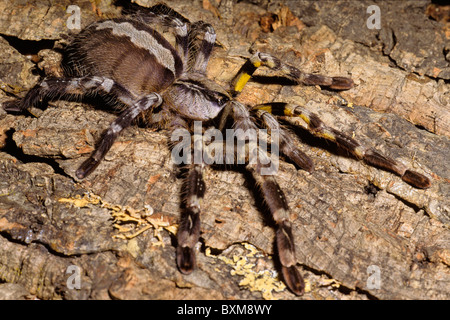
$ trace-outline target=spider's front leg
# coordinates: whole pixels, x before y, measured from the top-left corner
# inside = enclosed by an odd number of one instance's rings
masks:
[[[282,62],[282,61],[275,57],[266,53],[256,52],[245,63],[231,82],[231,91],[234,96],[238,95],[243,89],[246,84],[257,69],[262,66],[267,67],[273,70],[280,71],[282,75],[297,83],[302,83],[306,85],[318,85],[330,88],[336,90],[346,90],[352,88],[354,84],[352,78],[342,77],[330,77],[322,75],[305,73],[290,65]]]
[[[117,137],[123,129],[131,125],[138,115],[152,107],[160,105],[162,100],[159,94],[153,93],[140,98],[135,97],[131,92],[110,78],[94,76],[86,76],[77,78],[50,78],[43,81],[28,92],[25,98],[5,103],[3,107],[7,112],[23,112],[29,108],[40,104],[42,100],[51,99],[57,99],[70,96],[73,97],[81,96],[86,93],[104,93],[113,95],[122,103],[127,107],[120,115],[110,126],[99,145],[91,156],[80,166],[76,172],[76,176],[81,179],[85,177],[95,169],[108,151]]]
[[[318,116],[301,106],[287,103],[268,103],[253,107],[253,111],[256,111],[260,116],[264,116],[264,112],[278,116],[304,128],[310,132],[315,136],[334,142],[339,147],[345,150],[356,158],[363,161],[372,166],[380,168],[394,173],[401,177],[402,180],[415,187],[424,189],[430,187],[431,183],[429,178],[408,168],[401,163],[391,158],[385,156],[379,153],[372,148],[365,148],[359,142],[352,138],[333,128],[326,126]]]
[[[209,24],[202,22],[197,22],[191,26],[191,31],[189,37],[189,42],[193,44],[200,33],[202,36],[202,40],[197,51],[195,53],[195,59],[193,63],[192,70],[196,72],[205,73],[210,56],[215,43],[216,38],[216,34],[214,28]]]
[[[270,169],[272,163],[270,158],[265,151],[261,150],[256,142],[249,139],[247,148],[249,156],[257,154],[256,159],[249,159],[246,168],[253,176],[259,187],[270,212],[277,226],[276,235],[276,243],[284,281],[291,291],[298,295],[303,294],[305,285],[302,277],[296,267],[295,248],[294,239],[291,231],[292,227],[289,218],[289,207],[285,196],[279,185],[273,175],[275,172]],[[240,103],[234,102],[233,105],[232,116],[235,122],[235,129],[250,130],[257,130],[256,126],[251,118],[247,108]]]
[[[138,116],[141,113],[153,107],[159,106],[162,102],[162,99],[160,95],[156,93],[152,93],[134,101],[112,122],[109,128],[98,146],[89,158],[82,163],[76,172],[76,176],[80,179],[84,178],[92,172],[94,171],[109,150],[116,139],[123,129],[129,127]]]

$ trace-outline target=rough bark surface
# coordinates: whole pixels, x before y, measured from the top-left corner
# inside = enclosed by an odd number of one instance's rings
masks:
[[[316,87],[282,86],[283,81],[264,69],[248,84],[239,99],[248,104],[277,101],[298,103],[317,113],[323,121],[432,178],[432,188],[425,190],[414,189],[392,174],[370,167],[347,156],[334,147],[298,129],[298,145],[315,160],[316,169],[311,175],[282,160],[277,178],[290,203],[298,266],[307,281],[306,295],[298,298],[288,291],[280,280],[274,250],[274,228],[251,177],[242,170],[207,169],[205,177],[207,188],[202,211],[202,232],[198,250],[198,269],[187,277],[179,273],[175,263],[176,231],[180,208],[181,173],[171,161],[167,134],[135,126],[126,130],[94,173],[82,182],[75,178],[74,171],[91,151],[115,115],[85,103],[61,101],[51,102],[46,110],[31,110],[36,117],[10,115],[0,111],[0,299],[421,299],[450,299],[450,283],[450,173],[450,113],[448,44],[450,35],[445,21],[433,21],[427,13],[428,1],[380,2],[382,22],[380,31],[366,29],[367,8],[373,1],[318,2],[312,1],[252,1],[258,5],[245,2],[204,0],[166,2],[192,21],[205,20],[215,27],[218,41],[208,69],[210,77],[225,85],[234,75],[253,49],[271,53],[305,71],[353,78],[357,86],[349,91],[335,93]],[[0,85],[0,102],[22,95],[39,81],[40,76],[57,71],[58,53],[51,48],[72,31],[66,29],[67,1],[30,2],[15,0],[0,3]],[[82,24],[120,13],[120,8],[109,1],[80,1]],[[153,2],[141,0],[139,4],[147,7]],[[79,270],[79,284],[73,279]]]

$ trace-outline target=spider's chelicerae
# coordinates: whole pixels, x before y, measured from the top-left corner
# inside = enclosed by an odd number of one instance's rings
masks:
[[[326,125],[313,113],[299,105],[283,103],[270,103],[253,106],[246,106],[235,99],[257,68],[266,67],[276,71],[289,80],[307,85],[318,85],[336,90],[344,90],[354,87],[351,78],[325,76],[305,73],[268,54],[257,52],[250,57],[231,81],[229,88],[224,88],[207,78],[206,69],[216,36],[212,26],[203,22],[191,23],[173,10],[159,6],[158,10],[151,8],[126,17],[95,22],[76,35],[67,48],[63,63],[64,77],[44,79],[41,83],[29,91],[23,99],[11,101],[3,104],[7,112],[24,112],[27,108],[41,104],[43,100],[56,99],[87,94],[101,94],[115,99],[124,109],[106,132],[94,152],[81,165],[75,173],[80,180],[90,174],[99,164],[119,134],[139,118],[149,126],[165,129],[170,133],[179,128],[193,132],[193,121],[201,121],[204,128],[215,125],[222,131],[232,119],[234,129],[258,129],[261,125],[270,134],[278,133],[278,145],[280,152],[301,168],[310,171],[314,170],[312,161],[296,147],[287,131],[278,123],[277,118],[295,118],[315,136],[334,142],[353,156],[369,164],[392,172],[400,176],[406,182],[417,188],[428,188],[431,180],[421,174],[408,169],[403,164],[382,155],[370,148],[365,148],[352,138]],[[247,161],[245,168],[251,173],[258,185],[276,225],[276,243],[284,281],[294,294],[303,294],[304,282],[296,267],[295,248],[289,217],[288,203],[274,176],[261,174],[267,164],[260,161]],[[186,274],[192,272],[196,264],[194,248],[199,239],[201,202],[205,192],[205,186],[202,176],[205,163],[192,163],[189,167],[185,183],[184,206],[179,226],[176,259],[179,270]],[[154,29],[158,26],[169,28],[174,34],[173,44]]]

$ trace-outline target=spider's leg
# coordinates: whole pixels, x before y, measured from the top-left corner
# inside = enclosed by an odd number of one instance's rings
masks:
[[[101,92],[114,95],[122,102],[125,104],[129,104],[134,98],[132,94],[129,91],[113,80],[105,77],[91,76],[84,76],[86,77],[70,78],[50,78],[46,79],[27,92],[25,98],[4,102],[3,107],[7,112],[22,113],[30,107],[38,106],[43,100],[50,100],[59,99],[65,97],[75,97],[84,95],[87,92]]]
[[[105,77],[91,76],[76,78],[50,78],[45,80],[28,92],[25,98],[14,102],[14,104],[4,105],[5,111],[22,112],[32,106],[39,104],[42,99],[51,99],[60,98],[66,96],[80,96],[87,92],[101,92],[113,95],[122,103],[128,107],[121,114],[110,126],[100,144],[89,158],[80,166],[76,172],[76,176],[81,179],[85,177],[95,169],[110,148],[120,132],[131,124],[136,117],[144,111],[152,107],[160,105],[162,101],[161,97],[157,94],[153,93],[138,99],[125,88],[113,80]]]
[[[162,103],[162,99],[158,93],[152,93],[134,101],[133,103],[128,103],[129,107],[124,110],[115,121],[113,121],[100,143],[91,156],[80,165],[76,172],[76,175],[80,180],[90,174],[98,165],[104,157],[111,147],[113,143],[122,130],[130,126],[133,122],[142,112],[159,105]]]
[[[296,147],[294,142],[289,133],[289,132],[282,128],[278,122],[273,115],[266,111],[262,109],[255,109],[256,116],[262,120],[264,126],[268,129],[269,133],[276,132],[278,135],[278,142],[280,150],[285,155],[301,168],[311,173],[314,169],[314,164],[311,158],[309,157],[303,152]],[[272,139],[272,144],[277,142]]]
[[[266,203],[273,218],[277,225],[276,236],[276,243],[282,270],[283,277],[287,285],[295,294],[300,295],[304,292],[304,281],[296,267],[295,248],[294,240],[291,229],[293,229],[289,220],[289,208],[284,193],[273,176],[267,175],[262,175],[260,170],[261,166],[257,164],[255,165],[248,165],[247,168],[251,173],[258,184],[260,188]]]
[[[205,184],[203,178],[203,174],[202,170],[204,165],[203,161],[195,161],[195,149],[197,141],[202,142],[201,134],[194,131],[194,139],[189,141],[190,151],[186,150],[182,152],[189,152],[192,157],[190,160],[185,159],[185,164],[188,164],[188,173],[183,185],[183,205],[179,226],[177,233],[177,242],[178,240],[176,255],[177,266],[182,273],[187,274],[191,273],[194,269],[196,265],[195,250],[195,246],[199,240],[200,232],[200,215],[201,205],[205,192]],[[188,137],[191,138],[191,134],[187,122],[177,115],[173,115],[167,127],[171,129],[172,133],[172,138],[177,135],[176,131],[181,129],[188,133]],[[171,149],[176,148],[175,139],[171,139]]]
[[[178,53],[182,59],[184,67],[187,68],[188,59],[189,37],[189,25],[188,21],[180,18],[168,15],[164,15],[166,16],[161,17],[165,23],[171,27],[175,32],[176,49]]]
[[[180,271],[185,274],[192,272],[196,265],[196,261],[194,248],[199,239],[200,233],[200,210],[201,202],[204,196],[205,190],[205,184],[203,180],[202,165],[192,164],[189,169],[188,175],[185,184],[185,208],[182,213],[178,231],[177,234],[178,243],[176,255],[177,259],[177,264]]]
[[[195,42],[195,38],[200,34],[202,34],[202,39],[200,44],[195,53],[195,59],[193,62],[192,70],[196,72],[205,73],[210,56],[215,43],[216,38],[216,34],[214,28],[209,24],[202,22],[197,22],[192,25],[191,29],[190,38],[189,37],[190,42]]]
[[[241,92],[246,84],[258,67],[264,66],[277,71],[280,71],[282,75],[295,82],[307,85],[318,85],[327,87],[331,89],[340,90],[346,90],[353,87],[353,80],[345,77],[332,77],[316,74],[307,74],[292,66],[282,62],[277,58],[265,53],[256,52],[247,60],[233,79],[231,83],[231,93],[235,96]]]
[[[409,169],[404,165],[393,159],[380,154],[372,148],[366,148],[354,139],[333,128],[326,126],[317,115],[302,107],[297,105],[285,103],[273,103],[256,106],[255,108],[266,111],[292,122],[306,129],[314,135],[327,140],[332,141],[358,159],[362,160],[368,164],[394,173],[400,176],[404,181],[417,188],[427,188],[432,184],[429,178],[421,174]]]
[[[304,292],[305,283],[302,277],[296,267],[295,248],[294,240],[291,229],[291,223],[289,220],[289,207],[285,196],[273,175],[270,175],[263,171],[271,165],[270,158],[254,143],[251,147],[253,141],[249,141],[249,155],[253,153],[251,149],[256,148],[259,155],[255,161],[249,161],[246,168],[253,176],[260,188],[265,201],[273,218],[277,225],[276,236],[276,241],[283,277],[286,284],[295,294],[300,295]],[[236,129],[257,129],[256,125],[254,124],[246,107],[239,103],[234,103],[233,114]]]

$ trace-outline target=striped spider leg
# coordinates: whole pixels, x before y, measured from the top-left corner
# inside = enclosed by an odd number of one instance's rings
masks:
[[[269,211],[275,222],[277,227],[275,240],[284,281],[291,291],[298,295],[303,294],[305,286],[304,281],[297,268],[296,269],[295,246],[294,239],[292,233],[292,225],[289,219],[289,208],[287,200],[282,190],[274,177],[275,171],[268,175],[269,170],[263,171],[271,165],[271,160],[265,151],[260,150],[256,142],[250,139],[248,149],[248,154],[255,154],[252,149],[256,147],[258,156],[255,161],[250,162],[246,165],[246,169],[251,173],[257,184],[261,192]],[[235,122],[235,129],[240,129],[244,132],[250,129],[254,130],[258,129],[247,107],[237,102],[233,102],[232,117]],[[284,132],[279,132],[282,141],[284,141]],[[272,133],[277,129],[272,128]]]
[[[194,248],[198,241],[200,236],[200,217],[201,205],[206,189],[203,177],[203,163],[201,164],[190,164],[184,186],[183,194],[184,206],[182,209],[177,237],[178,245],[177,243],[176,257],[177,265],[180,271],[184,274],[188,274],[192,272],[196,265],[196,261]]]
[[[139,114],[161,104],[162,100],[160,95],[156,93],[152,93],[139,98],[135,96],[125,88],[113,80],[105,77],[91,76],[76,78],[50,78],[43,81],[28,92],[24,99],[13,101],[4,105],[5,110],[9,112],[22,112],[31,107],[39,104],[42,100],[60,98],[70,96],[74,97],[88,92],[109,94],[115,96],[118,101],[127,107],[119,116],[116,120],[112,122],[95,151],[76,171],[76,176],[81,179],[85,177],[93,171],[104,157],[121,131],[132,124]]]
[[[191,128],[194,121],[198,121],[208,126],[215,126],[221,133],[233,121],[236,135],[246,143],[238,144],[232,155],[220,155],[222,163],[242,163],[257,183],[268,209],[276,224],[276,243],[283,279],[290,290],[297,295],[304,293],[304,282],[296,266],[295,247],[287,200],[270,169],[276,160],[272,152],[270,157],[258,143],[256,137],[246,135],[247,130],[257,131],[260,125],[268,129],[268,136],[263,133],[264,139],[277,140],[277,148],[301,168],[311,172],[314,167],[312,160],[296,147],[289,132],[278,124],[277,117],[291,122],[306,129],[316,136],[333,142],[356,158],[369,164],[395,173],[408,183],[418,188],[426,188],[431,185],[428,178],[369,148],[365,148],[352,138],[324,124],[319,117],[301,106],[283,103],[259,104],[251,108],[233,99],[242,91],[245,85],[259,67],[267,67],[300,84],[324,86],[336,90],[345,90],[353,87],[353,80],[345,77],[332,77],[305,73],[268,54],[257,52],[248,59],[231,82],[231,88],[224,88],[207,77],[207,65],[217,37],[212,26],[203,22],[190,23],[186,18],[164,5],[157,5],[122,17],[94,22],[75,35],[66,49],[62,65],[65,76],[58,78],[47,78],[28,92],[24,98],[4,103],[3,107],[7,112],[20,113],[47,100],[78,98],[86,94],[112,98],[122,109],[117,118],[111,123],[94,151],[81,165],[75,173],[79,179],[83,179],[96,169],[120,133],[139,119],[143,124],[172,132],[179,128],[187,130],[194,145],[197,140],[201,140],[205,151],[224,141],[215,141],[208,144]],[[181,273],[190,273],[196,266],[195,247],[199,239],[201,204],[205,193],[204,170],[211,162],[204,159],[198,163],[194,158],[194,163],[187,164],[188,172],[183,185],[183,205],[177,237],[176,262]],[[167,29],[174,35],[168,38],[164,36]]]
[[[247,60],[236,75],[231,82],[231,91],[233,96],[237,96],[243,89],[245,85],[257,69],[262,66],[267,67],[273,70],[281,72],[282,75],[291,80],[297,83],[301,83],[307,85],[318,85],[330,88],[336,90],[346,90],[352,88],[354,84],[352,79],[344,77],[330,77],[322,75],[305,73],[294,67],[284,63],[282,61],[275,57],[266,53],[256,52]]]
[[[400,176],[404,181],[417,188],[428,188],[431,184],[430,180],[423,175],[407,168],[402,164],[377,152],[373,149],[364,147],[354,139],[324,124],[317,115],[300,106],[286,103],[268,103],[251,107],[249,113],[261,120],[263,126],[267,128],[269,133],[277,132],[280,151],[301,168],[310,172],[315,168],[311,159],[296,147],[288,131],[284,130],[280,125],[277,118],[289,120],[311,132],[315,136],[332,141],[358,159],[362,160],[368,164],[394,173]],[[273,177],[260,175],[257,167],[248,165],[248,169],[253,175],[260,186],[266,202],[273,217],[277,224],[276,241],[284,279],[289,288],[296,294],[303,292],[304,285],[303,280],[295,267],[295,247],[288,215],[289,209],[286,198]],[[258,67],[265,66],[282,73],[286,77],[298,83],[309,85],[321,85],[337,90],[351,89],[353,82],[350,78],[340,77],[330,77],[319,75],[306,74],[270,55],[258,52],[248,59],[231,82],[231,92],[235,97],[239,94]],[[245,108],[233,108],[233,117],[237,126],[240,122],[250,127],[251,120]]]
[[[239,163],[245,163],[246,170],[250,172],[255,180],[267,205],[269,211],[277,226],[276,235],[276,244],[279,256],[283,278],[291,291],[298,295],[304,293],[304,281],[296,267],[295,246],[292,231],[292,226],[289,220],[289,207],[285,196],[273,174],[268,174],[263,170],[271,166],[271,158],[265,151],[261,150],[256,140],[256,136],[247,135],[243,137],[236,137],[245,141],[245,144],[238,144],[234,152],[235,159]],[[203,179],[202,169],[205,164],[191,164],[185,181],[184,200],[185,207],[181,219],[178,232],[177,263],[180,270],[186,274],[191,273],[195,266],[195,258],[194,247],[198,240],[200,233],[200,207],[206,188]],[[234,122],[234,127],[236,134],[246,134],[252,129],[254,133],[258,128],[251,117],[247,107],[235,101],[230,101],[230,114]],[[259,154],[252,160],[250,154]],[[208,145],[202,147],[208,150]]]
[[[380,154],[372,148],[365,148],[357,141],[333,128],[326,126],[318,116],[301,106],[284,103],[269,103],[253,107],[253,111],[260,117],[268,128],[275,126],[277,121],[268,115],[267,112],[272,114],[282,119],[292,121],[306,129],[316,136],[333,142],[346,151],[358,159],[362,160],[368,164],[394,173],[398,175],[407,183],[417,188],[428,188],[431,184],[430,179],[421,174],[409,169],[404,165],[395,160]],[[278,59],[268,54],[257,52],[249,58],[232,81],[231,84],[231,89],[235,96],[239,94],[258,67],[264,66],[274,70],[279,71],[288,78],[294,81],[308,85],[319,85],[327,87],[331,89],[340,90],[350,89],[353,85],[353,81],[349,78],[341,77],[329,77],[321,75],[310,74],[306,74],[294,67],[284,63]],[[287,134],[281,134],[281,150],[296,163],[300,167],[308,171],[313,169],[312,163],[296,148],[289,146],[291,144]]]
[[[273,126],[272,114],[302,127],[310,132],[315,136],[333,142],[353,156],[357,159],[361,160],[370,165],[397,174],[401,179],[414,187],[423,189],[430,187],[431,183],[430,179],[423,175],[408,168],[400,162],[385,156],[376,151],[372,148],[367,148],[363,146],[356,140],[333,128],[326,126],[318,116],[301,106],[287,103],[269,103],[267,104],[258,105],[252,108],[260,118],[261,117],[266,125]],[[302,164],[296,163],[302,168]]]

